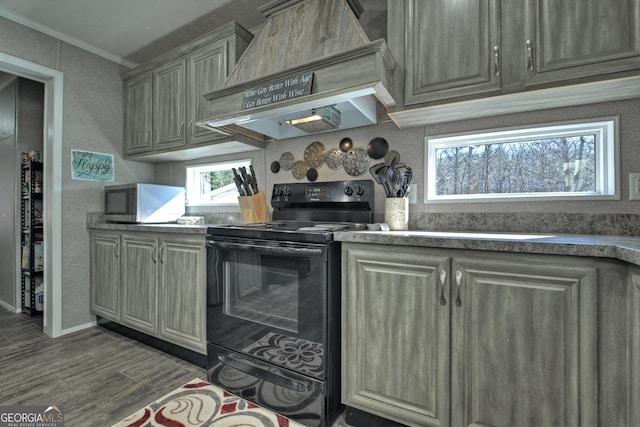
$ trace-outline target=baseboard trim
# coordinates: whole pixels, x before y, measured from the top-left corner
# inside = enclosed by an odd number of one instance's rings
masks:
[[[97,325],[137,341],[143,344],[148,345],[176,357],[198,366],[206,369],[207,363],[207,356],[184,348],[151,336],[103,318],[98,318]]]
[[[60,335],[64,335],[76,332],[93,327],[97,325],[97,321],[94,321],[75,326],[70,328],[62,329]]]
[[[5,302],[0,300],[0,306],[1,306],[10,311],[14,313],[20,313],[21,311],[20,309],[13,306]]]

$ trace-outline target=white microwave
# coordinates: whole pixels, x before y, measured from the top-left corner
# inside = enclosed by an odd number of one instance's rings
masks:
[[[104,212],[106,221],[132,223],[165,223],[174,222],[185,213],[186,196],[184,187],[139,183],[104,186]]]

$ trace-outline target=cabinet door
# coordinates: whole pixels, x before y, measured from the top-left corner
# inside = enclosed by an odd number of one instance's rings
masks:
[[[152,147],[151,131],[152,121],[152,95],[151,74],[147,73],[137,78],[125,82],[124,87],[125,116],[124,133],[124,144],[125,154],[133,154],[151,151]]]
[[[630,382],[628,401],[627,405],[628,411],[628,425],[640,425],[640,405],[637,404],[640,402],[640,268],[634,267],[630,274],[630,279],[628,305],[628,323],[629,363],[628,370]]]
[[[364,411],[401,422],[421,425],[448,426],[450,407],[449,383],[450,363],[449,345],[450,323],[449,279],[447,275],[450,260],[445,256],[432,255],[420,248],[343,244],[342,319],[342,402]]]
[[[452,265],[452,426],[575,426],[598,423],[597,332],[597,269],[593,267],[574,267],[549,264],[549,258],[528,257],[523,260],[483,258],[482,254],[474,254],[472,258],[454,258]]]
[[[120,237],[118,233],[92,233],[90,235],[90,307],[93,314],[115,321],[119,321],[120,293]]]
[[[155,335],[157,331],[157,275],[158,247],[156,238],[140,235],[135,235],[127,234],[122,236],[122,276],[121,323],[142,332]]]
[[[442,0],[406,0],[402,2],[389,2],[392,9],[391,13],[399,13],[398,8],[403,8],[405,27],[401,37],[406,37],[406,46],[404,54],[406,67],[405,80],[405,105],[428,102],[483,93],[498,92],[500,88],[500,11],[498,0],[480,0],[469,2]],[[403,29],[390,29],[390,31],[402,31]]]
[[[527,45],[522,47],[528,52],[523,57],[528,72],[527,85],[533,85],[626,71],[640,68],[640,0],[619,0],[614,2],[598,0],[531,0],[527,2]]]
[[[228,73],[227,58],[228,58],[228,40],[220,40],[196,51],[187,58],[187,63],[189,87],[189,122],[187,127],[188,131],[189,143],[194,144],[206,142],[224,137],[224,135],[195,125],[196,122],[211,118],[209,111],[209,101],[205,100],[204,95],[222,87]]]
[[[206,355],[206,328],[205,324],[206,302],[206,256],[204,239],[165,238],[160,240],[159,259],[159,307],[160,311],[159,322],[159,331],[160,337],[174,343]]]
[[[182,147],[186,144],[185,128],[186,106],[185,59],[178,59],[156,69],[153,74],[153,89],[154,93],[153,112],[153,144],[154,150]]]

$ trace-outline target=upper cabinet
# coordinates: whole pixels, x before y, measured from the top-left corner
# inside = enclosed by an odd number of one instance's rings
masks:
[[[627,89],[639,86],[637,81],[624,81],[621,77],[637,76],[640,68],[640,0],[622,0],[614,2],[603,2],[599,0],[532,0],[511,2],[502,0],[480,0],[472,2],[456,2],[448,0],[404,0],[388,2],[388,33],[389,45],[397,62],[404,65],[394,77],[394,90],[398,105],[390,110],[390,114],[399,125],[423,124],[474,117],[599,101],[584,94],[590,87],[578,90],[577,83],[608,81],[609,86],[597,86],[610,97],[638,96]],[[422,122],[408,111],[420,109],[419,114],[433,116]],[[495,98],[490,105],[484,99]],[[451,107],[451,103],[459,103],[459,107]]]
[[[391,2],[389,13],[401,13],[405,16],[406,46],[404,62],[406,67],[404,104],[408,105],[488,92],[496,92],[500,90],[500,74],[499,63],[495,63],[492,55],[499,55],[500,41],[500,9],[498,0],[482,0],[470,2],[454,2],[446,0],[431,1]]]
[[[221,87],[235,63],[251,40],[252,34],[237,23],[232,22],[190,43],[172,50],[161,56],[122,75],[124,82],[125,128],[124,141],[124,153],[129,158],[139,160],[162,160],[163,156],[185,156],[184,152],[194,146],[212,145],[228,140],[227,136],[195,126],[196,122],[207,118],[208,102],[203,95]],[[204,151],[197,151],[201,156]]]
[[[526,67],[526,86],[559,82],[639,69],[640,65],[640,0],[621,0],[613,2],[597,0],[565,0],[561,1],[547,0],[525,1],[525,29],[526,39],[524,44]]]
[[[141,75],[124,82],[124,105],[125,113],[124,136],[124,146],[126,154],[133,154],[152,151],[152,131],[151,127],[152,119],[151,73],[145,73]]]

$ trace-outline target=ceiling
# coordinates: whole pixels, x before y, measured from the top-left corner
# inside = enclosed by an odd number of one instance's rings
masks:
[[[60,0],[0,0],[0,15],[24,25],[128,67],[133,67],[233,20],[250,29],[261,25],[265,18],[256,8],[269,0]]]

